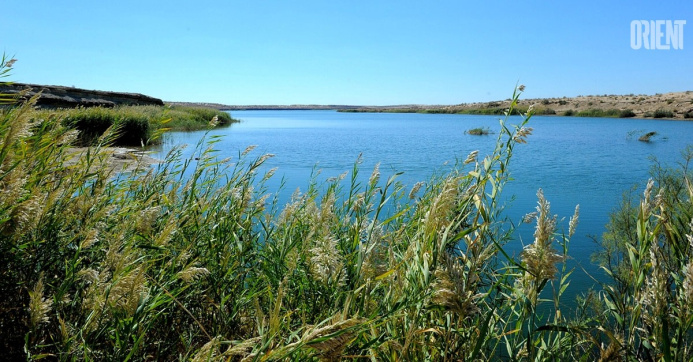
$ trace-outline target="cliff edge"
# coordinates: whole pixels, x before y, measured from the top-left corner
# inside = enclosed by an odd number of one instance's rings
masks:
[[[0,84],[0,93],[11,94],[15,94],[24,99],[28,99],[39,93],[40,93],[36,106],[44,108],[60,108],[91,107],[99,106],[106,107],[113,107],[119,105],[151,105],[164,106],[164,102],[160,99],[137,93],[128,93],[105,91],[89,90],[71,87],[46,85],[42,85],[19,83],[12,83],[10,84]]]

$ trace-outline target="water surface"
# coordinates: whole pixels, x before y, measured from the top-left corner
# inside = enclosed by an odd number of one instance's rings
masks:
[[[465,130],[478,127],[488,127],[497,134],[500,128],[498,116],[427,114],[343,113],[333,111],[234,111],[231,116],[242,121],[227,128],[212,130],[209,135],[224,135],[216,147],[220,157],[235,157],[249,145],[258,145],[255,154],[271,153],[277,155],[268,161],[266,167],[280,167],[270,189],[277,187],[282,176],[287,180],[282,200],[287,200],[295,188],[306,189],[309,177],[314,168],[321,169],[321,180],[349,171],[360,153],[363,157],[362,176],[366,179],[378,161],[384,178],[398,170],[405,173],[399,179],[409,185],[426,180],[435,172],[443,170],[457,158],[464,159],[471,151],[480,150],[480,156],[490,153],[495,145],[496,135],[484,136],[465,135]],[[642,189],[647,180],[653,157],[667,165],[676,166],[682,150],[693,141],[693,122],[656,120],[535,116],[529,122],[534,131],[526,144],[517,145],[510,167],[513,180],[505,187],[504,197],[515,196],[506,213],[516,223],[525,214],[535,210],[537,189],[542,188],[553,213],[566,218],[563,224],[567,230],[567,220],[573,213],[576,204],[580,204],[580,224],[570,246],[571,266],[581,265],[595,275],[599,273],[589,262],[589,257],[596,247],[590,236],[602,235],[610,211],[617,207],[623,193],[635,185]],[[174,132],[167,134],[155,157],[161,157],[175,145],[186,144],[194,146],[205,132]],[[508,249],[516,254],[524,244],[532,241],[532,225],[522,225]],[[572,289],[577,292],[592,284],[592,280],[578,268],[574,276]],[[637,141],[638,135],[651,131],[659,132],[651,143]],[[520,123],[519,117],[514,117],[509,123]],[[193,152],[194,147],[188,147],[185,152]]]

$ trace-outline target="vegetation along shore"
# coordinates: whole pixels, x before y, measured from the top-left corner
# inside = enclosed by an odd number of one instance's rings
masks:
[[[534,114],[541,115],[573,116],[584,117],[656,118],[679,119],[693,119],[693,91],[685,91],[651,95],[595,95],[571,97],[528,99],[519,100],[518,104],[514,106],[515,114],[526,113],[531,105]],[[379,106],[339,105],[233,105],[213,103],[175,102],[170,103],[190,106],[201,106],[225,110],[331,110],[335,109],[344,112],[361,112],[424,113],[503,115],[510,107],[511,99],[501,101],[465,103],[454,105],[401,105]]]
[[[514,150],[531,140],[531,113],[523,114],[515,126],[502,119],[494,148],[487,156],[473,151],[448,172],[414,185],[404,185],[376,167],[361,178],[360,160],[339,178],[322,182],[314,178],[306,191],[296,192],[285,206],[264,185],[275,173],[261,166],[271,155],[250,157],[251,147],[231,159],[218,160],[214,150],[215,138],[200,142],[194,155],[184,160],[179,150],[148,171],[117,174],[108,164],[105,146],[116,138],[118,127],[108,127],[76,160],[69,150],[78,139],[73,112],[48,110],[38,118],[34,98],[0,109],[0,351],[7,360],[206,361],[329,361],[365,359],[383,361],[534,360],[690,360],[693,356],[693,208],[689,150],[680,170],[657,170],[641,195],[635,195],[613,214],[594,260],[607,274],[599,290],[583,292],[569,311],[563,296],[571,281],[570,241],[579,225],[579,207],[566,222],[552,213],[549,202],[538,188],[536,213],[527,215],[524,221],[535,225],[534,239],[515,257],[505,251],[515,226],[503,217],[503,188],[509,179]],[[522,90],[516,89],[508,106],[514,110]],[[167,117],[175,107],[153,117]],[[3,59],[0,74],[8,67]]]
[[[515,114],[526,113],[531,106],[535,115],[575,116],[580,117],[657,118],[680,119],[693,119],[693,91],[650,95],[596,95],[572,97],[533,99],[520,100],[515,108]],[[405,113],[438,113],[461,114],[485,114],[502,115],[510,106],[511,100],[482,102],[443,106],[414,105],[346,108],[339,110],[345,112],[382,112]]]
[[[192,131],[227,125],[236,121],[227,113],[210,107],[175,105],[166,104],[159,99],[139,94],[87,90],[70,87],[8,83],[0,85],[0,94],[5,94],[4,99],[8,102],[31,102],[34,106],[30,114],[33,121],[55,118],[60,119],[65,126],[79,131],[76,144],[82,146],[94,145],[109,127],[117,127],[119,131],[112,135],[111,144],[118,146],[137,146],[155,144],[161,140],[157,137],[164,131]]]

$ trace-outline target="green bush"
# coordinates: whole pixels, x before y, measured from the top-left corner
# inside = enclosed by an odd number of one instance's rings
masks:
[[[657,132],[653,131],[649,132],[648,132],[642,135],[638,140],[644,142],[650,142],[653,136],[657,135]]]
[[[556,113],[557,112],[553,109],[549,108],[537,108],[534,113],[536,115],[555,115]]]
[[[662,109],[658,109],[654,112],[653,117],[654,118],[673,118],[674,116],[673,112],[668,110]]]
[[[143,113],[128,111],[123,107],[113,108],[93,107],[91,108],[81,108],[61,111],[67,114],[64,119],[65,125],[80,131],[80,144],[85,145],[93,144],[109,128],[115,125],[120,127],[120,131],[114,142],[120,145],[132,145],[136,146],[146,142],[152,137],[152,130],[150,124],[150,117]]]
[[[117,126],[120,130],[113,140],[115,145],[137,146],[145,144],[158,142],[155,135],[162,130],[168,130],[191,131],[209,128],[211,120],[217,117],[217,125],[222,126],[235,122],[228,113],[206,108],[176,106],[170,107],[148,106],[120,106],[112,108],[97,107],[85,108],[35,111],[35,119],[45,119],[49,117],[59,117],[68,127],[80,130],[79,145],[91,145],[96,143],[101,135],[111,126]]]
[[[628,109],[620,111],[619,116],[619,118],[629,118],[634,117],[637,115],[631,109]]]
[[[474,135],[487,135],[492,134],[492,133],[489,128],[484,128],[478,127],[480,128],[475,128],[465,131],[465,134]]]
[[[621,111],[614,109],[602,110],[604,109],[590,109],[577,112],[576,116],[581,117],[620,117]]]

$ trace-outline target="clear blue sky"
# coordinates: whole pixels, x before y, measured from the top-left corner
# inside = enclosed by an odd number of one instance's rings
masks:
[[[6,0],[0,7],[0,51],[17,58],[12,81],[72,86],[83,88],[143,93],[170,101],[200,101],[233,104],[353,104],[364,105],[417,104],[451,104],[509,98],[517,81],[526,85],[525,98],[598,94],[646,94],[693,90],[693,1],[500,1],[478,2],[446,1],[205,1],[148,1],[144,0],[94,1]],[[684,20],[684,50],[633,50],[630,46],[630,22],[634,20]]]

